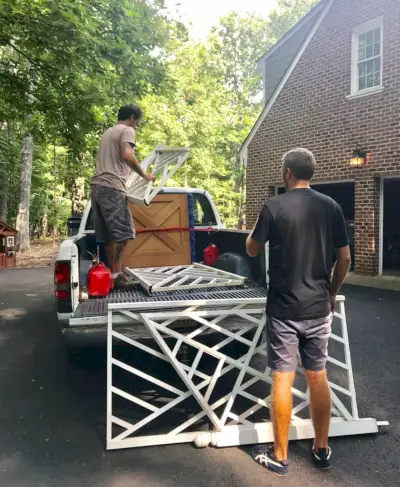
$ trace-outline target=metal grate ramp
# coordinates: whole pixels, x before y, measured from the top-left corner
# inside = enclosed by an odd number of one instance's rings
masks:
[[[161,303],[165,303],[165,307],[168,307],[168,303],[173,302],[201,301],[204,300],[210,301],[221,300],[221,305],[224,300],[237,300],[266,299],[267,295],[267,290],[259,285],[251,284],[246,287],[228,288],[215,288],[199,290],[186,290],[180,291],[160,292],[155,295],[148,295],[145,290],[139,288],[128,291],[115,291],[105,298],[97,299],[93,299],[79,304],[74,314],[74,318],[78,318],[101,315],[106,315],[108,304],[141,303],[157,303],[157,308],[159,308]]]

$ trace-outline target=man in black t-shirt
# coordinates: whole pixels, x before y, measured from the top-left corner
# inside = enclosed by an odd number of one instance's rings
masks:
[[[329,470],[331,451],[327,443],[331,412],[330,392],[326,374],[326,364],[328,356],[328,343],[337,295],[350,266],[350,253],[345,222],[341,208],[334,200],[311,189],[309,183],[315,171],[316,163],[313,154],[305,149],[294,149],[284,155],[282,167],[286,193],[269,199],[262,209],[257,222],[247,242],[247,253],[253,257],[260,254],[269,241],[269,287],[267,305],[267,325],[268,361],[273,373],[271,411],[274,430],[274,446],[268,449],[262,446],[253,447],[253,456],[256,461],[275,473],[285,476],[288,472],[288,439],[292,407],[291,389],[295,376],[298,349],[304,367],[310,391],[310,404],[315,433],[315,440],[312,450],[313,462],[320,468]],[[332,257],[336,251],[337,259],[332,279]]]

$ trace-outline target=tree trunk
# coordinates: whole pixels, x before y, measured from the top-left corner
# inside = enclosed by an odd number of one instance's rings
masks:
[[[0,180],[2,183],[0,194],[0,220],[7,222],[8,212],[8,168],[10,167],[9,152],[9,144],[11,132],[9,123],[7,121],[7,130],[4,130],[2,136],[7,140],[6,147],[1,147],[6,155],[7,156],[0,161]]]
[[[85,196],[84,187],[84,177],[78,177],[75,181],[72,188],[72,216],[79,216],[83,214],[85,208],[85,204],[84,200]]]
[[[56,244],[57,232],[57,218],[58,214],[57,197],[57,168],[56,163],[57,161],[56,146],[54,142],[53,147],[53,165],[54,163],[53,170],[54,179],[53,194],[54,215],[53,234],[53,246],[54,248]]]
[[[41,226],[41,238],[45,239],[47,237],[48,233],[48,220],[47,209],[46,212],[43,217],[42,219]]]
[[[32,166],[33,154],[33,137],[29,134],[24,137],[22,144],[21,157],[20,199],[19,210],[17,218],[16,228],[18,231],[16,242],[17,251],[23,252],[30,249],[29,220],[30,195],[31,189]]]
[[[246,222],[245,215],[245,205],[246,177],[246,173],[244,167],[241,167],[241,172],[239,186],[239,193],[238,218],[238,228],[241,229],[245,229]]]
[[[2,183],[0,198],[0,220],[7,222],[8,212],[8,179],[9,178],[5,177]]]

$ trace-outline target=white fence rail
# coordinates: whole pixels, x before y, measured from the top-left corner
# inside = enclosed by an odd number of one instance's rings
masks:
[[[141,285],[149,294],[168,291],[222,287],[226,287],[243,286],[246,280],[244,277],[221,270],[200,264],[195,263],[191,265],[186,265],[140,269],[135,269],[125,268],[125,272],[141,284]]]
[[[266,320],[264,299],[255,298],[234,303],[198,302],[194,304],[185,303],[180,309],[168,309],[169,301],[153,303],[156,309],[143,312],[139,304],[110,304],[108,314],[107,401],[107,449],[113,449],[190,442],[194,441],[199,446],[231,446],[273,441],[273,431],[269,419],[271,372],[267,364],[267,352],[263,339]],[[377,433],[378,425],[375,419],[359,419],[348,339],[344,300],[341,296],[338,300],[339,311],[335,315],[335,324],[331,342],[333,347],[329,357],[330,379],[333,406],[330,436],[340,436]],[[314,434],[311,420],[308,416],[309,394],[299,366],[298,380],[292,390],[294,403],[290,439],[311,439]],[[143,323],[155,340],[150,344],[144,344],[122,335],[113,324],[113,316],[120,313],[135,323]],[[133,358],[139,353],[148,358],[142,364],[158,361],[161,366],[148,369],[117,356],[116,340],[130,346]],[[226,329],[225,322],[234,320],[238,323],[234,331]],[[118,381],[117,372],[125,374],[129,378],[122,386]],[[139,391],[131,391],[131,386],[138,383],[144,384]],[[125,408],[120,411],[114,402],[125,401]]]
[[[189,150],[186,148],[168,148],[163,145],[161,145],[153,151],[141,162],[141,166],[145,172],[150,172],[157,177],[157,186],[154,186],[153,182],[147,182],[136,173],[132,173],[126,184],[128,200],[133,203],[146,206],[149,206],[152,200],[166,184],[168,179],[172,178],[182,165],[185,163],[189,156]]]

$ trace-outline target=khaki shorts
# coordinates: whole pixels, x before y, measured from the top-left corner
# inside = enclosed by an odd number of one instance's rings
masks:
[[[107,244],[112,242],[116,243],[134,239],[135,237],[135,229],[133,219],[128,204],[127,196],[120,190],[95,184],[91,186],[91,199],[94,229],[95,229],[96,239]]]
[[[320,371],[325,370],[328,357],[328,345],[333,317],[332,313],[324,318],[300,321],[282,320],[267,316],[267,323],[268,363],[270,369],[281,372],[291,372],[296,370],[297,362],[297,353],[299,350],[303,368],[312,371]]]

